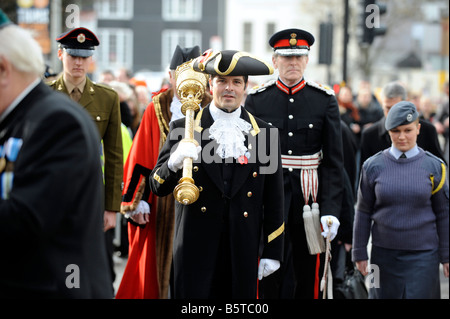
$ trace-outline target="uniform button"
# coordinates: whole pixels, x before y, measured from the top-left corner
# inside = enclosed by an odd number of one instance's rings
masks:
[[[203,187],[201,186],[199,186],[199,191],[202,192],[203,191]]]
[[[96,121],[100,121],[101,119],[100,115],[99,117],[98,115],[96,118]]]
[[[290,98],[289,100],[292,104],[294,102],[294,98]]]
[[[272,125],[272,123],[270,122],[267,123],[270,125]]]
[[[249,198],[252,197],[252,192],[248,192],[247,195]]]
[[[293,115],[289,115],[289,117],[288,115],[289,119],[293,119]]]
[[[256,178],[258,174],[256,173],[258,172],[253,172],[253,177]]]
[[[288,150],[288,154],[291,155],[293,153],[292,150]]]
[[[193,169],[194,172],[197,172],[198,170],[198,166],[194,166]]]
[[[309,124],[309,128],[313,128],[314,125],[313,124]]]
[[[244,212],[243,215],[244,217],[248,217],[248,213],[246,212]]]
[[[206,207],[201,207],[201,211],[204,212],[206,212]]]
[[[293,171],[293,168],[291,168],[287,169],[291,172]]]
[[[292,137],[294,135],[292,134],[294,133],[290,132],[289,131],[288,136]]]

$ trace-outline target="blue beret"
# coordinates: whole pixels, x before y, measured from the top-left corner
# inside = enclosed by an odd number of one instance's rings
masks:
[[[413,122],[418,118],[419,114],[417,111],[416,107],[413,103],[406,101],[402,101],[395,104],[389,111],[387,115],[385,123],[385,127],[388,131],[401,125],[405,125],[409,124]]]

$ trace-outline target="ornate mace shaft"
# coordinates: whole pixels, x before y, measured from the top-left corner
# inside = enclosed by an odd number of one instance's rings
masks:
[[[199,106],[205,93],[208,76],[202,73],[194,71],[192,67],[192,61],[188,61],[180,65],[175,71],[176,81],[176,89],[179,97],[182,104],[181,109],[182,113],[186,116],[185,121],[185,138],[179,143],[192,143],[198,146],[198,142],[194,138],[194,121],[195,113],[199,110]],[[197,200],[199,196],[199,191],[192,177],[192,167],[193,163],[192,158],[184,158],[183,165],[182,177],[175,188],[173,193],[176,200],[182,204],[187,205],[191,204]]]

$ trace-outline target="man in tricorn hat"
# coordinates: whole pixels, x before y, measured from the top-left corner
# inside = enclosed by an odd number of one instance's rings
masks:
[[[60,36],[55,40],[59,43],[58,56],[63,65],[62,75],[56,80],[50,82],[50,87],[69,96],[89,112],[97,127],[103,144],[104,164],[105,194],[104,203],[105,207],[104,222],[104,227],[111,267],[113,272],[113,262],[112,258],[114,229],[116,222],[116,213],[120,211],[121,190],[123,175],[123,159],[120,110],[118,94],[111,88],[92,82],[87,76],[88,69],[91,62],[95,47],[99,45],[99,41],[93,32],[81,27],[70,30]]]
[[[175,204],[175,230],[173,260],[173,297],[177,299],[194,298],[257,298],[257,279],[269,275],[278,269],[282,258],[284,232],[281,164],[277,129],[273,129],[266,123],[254,117],[241,106],[249,75],[271,74],[273,70],[270,65],[244,52],[227,50],[218,52],[208,51],[193,63],[194,70],[210,74],[209,84],[213,93],[213,99],[209,105],[198,112],[195,118],[196,125],[194,137],[200,146],[190,143],[178,143],[183,136],[185,120],[181,119],[173,122],[169,134],[150,177],[151,190],[160,197],[172,193],[182,175],[183,160],[187,157],[194,158],[193,179],[200,190],[198,199],[189,205]],[[262,243],[260,254],[260,239]]]
[[[171,87],[163,89],[153,94],[152,100],[144,112],[140,126],[133,140],[132,146],[124,168],[124,187],[121,211],[129,217],[128,229],[130,238],[129,255],[127,265],[116,298],[120,299],[139,298],[168,298],[170,271],[172,260],[172,239],[174,220],[174,198],[172,194],[160,199],[150,192],[148,178],[156,163],[160,148],[164,143],[169,130],[169,123],[184,116],[181,112],[181,105],[175,87],[175,71],[178,66],[201,55],[199,46],[183,48],[177,45],[172,57],[168,74]],[[202,106],[206,106],[211,100],[211,96],[207,94],[203,97]]]
[[[343,161],[340,119],[338,105],[333,91],[304,78],[310,49],[314,42],[313,34],[300,29],[287,29],[275,33],[268,42],[273,49],[272,63],[279,72],[277,80],[269,82],[249,92],[245,106],[251,113],[278,128],[280,133],[281,149],[283,166],[286,231],[285,260],[277,276],[268,277],[261,285],[261,298],[319,298],[319,283],[324,262],[323,243],[320,227],[313,227],[310,216],[315,214],[322,224],[324,237],[330,236],[331,241],[335,237],[340,223],[338,219],[342,201],[343,181]],[[312,236],[314,231],[319,236]],[[328,221],[332,226],[328,228]]]

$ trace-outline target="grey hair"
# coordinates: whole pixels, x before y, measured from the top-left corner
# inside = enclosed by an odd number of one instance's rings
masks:
[[[45,72],[45,65],[41,47],[31,35],[30,32],[14,24],[12,24],[0,29],[0,54],[0,55],[5,57],[14,67],[16,69],[21,72],[34,74],[40,76]]]
[[[394,98],[400,97],[402,101],[407,99],[407,92],[404,86],[398,82],[390,82],[383,87],[382,93],[384,97],[389,99]]]

